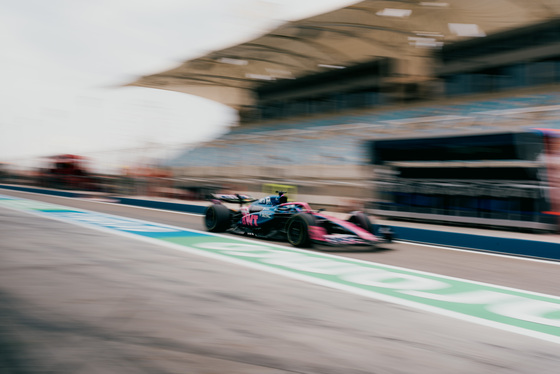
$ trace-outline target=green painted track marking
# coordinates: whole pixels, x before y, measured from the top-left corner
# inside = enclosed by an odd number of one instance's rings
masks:
[[[270,244],[214,234],[83,210],[0,195],[0,206],[88,227],[120,234],[180,250],[226,261],[366,296],[521,334],[560,344],[560,298],[552,296],[418,271]]]

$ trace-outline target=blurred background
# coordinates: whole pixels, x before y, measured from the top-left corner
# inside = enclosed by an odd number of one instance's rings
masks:
[[[19,2],[4,2],[1,6],[1,29],[0,76],[3,83],[0,93],[4,105],[0,119],[0,160],[15,167],[32,168],[43,164],[42,157],[67,153],[87,154],[92,161],[91,167],[100,172],[119,172],[121,167],[129,167],[131,162],[146,162],[167,157],[179,148],[216,137],[238,121],[235,111],[228,107],[200,97],[150,88],[122,87],[137,77],[177,66],[183,61],[255,37],[283,22],[344,4],[349,1],[313,1],[294,7],[295,1],[179,1],[165,0],[160,2],[119,0],[115,2],[101,1],[94,4],[78,4],[64,0],[46,4],[40,1],[27,0]]]
[[[0,115],[0,182],[4,184],[90,191],[106,195],[133,195],[201,201],[214,192],[223,191],[265,195],[282,188],[293,197],[336,211],[359,207],[384,218],[467,225],[489,225],[518,230],[557,231],[560,106],[560,4],[551,0],[525,1],[502,0],[385,2],[381,1],[266,1],[262,0],[134,2],[123,0],[79,5],[70,1],[24,1],[2,5],[0,42],[4,45],[0,55],[3,109]]]

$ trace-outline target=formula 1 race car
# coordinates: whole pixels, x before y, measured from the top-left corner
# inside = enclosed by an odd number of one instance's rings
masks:
[[[344,247],[359,249],[373,249],[381,242],[391,242],[394,237],[389,227],[383,227],[383,238],[377,237],[374,233],[374,228],[368,217],[363,212],[352,212],[348,220],[343,220],[323,214],[322,211],[313,211],[306,202],[288,202],[287,197],[282,191],[276,195],[268,196],[258,200],[246,195],[213,195],[212,204],[206,209],[204,220],[207,230],[211,232],[228,232],[256,237],[265,239],[287,241],[295,247],[308,248],[315,246]],[[225,206],[222,202],[239,204],[239,209],[231,209]]]

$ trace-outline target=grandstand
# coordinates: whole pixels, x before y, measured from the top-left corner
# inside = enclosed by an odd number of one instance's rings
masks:
[[[383,173],[388,170],[372,161],[371,142],[398,137],[423,138],[516,131],[532,128],[560,129],[560,3],[545,0],[531,1],[524,0],[468,1],[451,0],[428,2],[393,2],[390,9],[384,1],[365,1],[325,14],[285,24],[256,39],[185,62],[175,69],[141,78],[132,85],[173,90],[206,97],[238,109],[240,124],[221,137],[165,162],[184,183],[209,183],[235,187],[251,192],[261,191],[263,184],[278,183],[294,186],[313,203],[333,203],[327,196],[340,196],[370,204],[388,195]],[[512,224],[494,221],[497,226],[520,227],[519,221],[542,219],[519,214]],[[454,219],[437,214],[437,221],[459,222]],[[523,185],[522,181],[511,180],[509,186]],[[548,216],[545,225],[536,228],[551,229]],[[490,162],[481,166],[493,170]],[[485,183],[495,184],[491,177]],[[448,183],[457,182],[450,177]],[[432,219],[426,215],[419,219]]]

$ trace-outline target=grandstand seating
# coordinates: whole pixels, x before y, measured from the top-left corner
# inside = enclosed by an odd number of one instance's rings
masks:
[[[283,166],[288,167],[294,165],[365,165],[369,160],[363,143],[363,139],[378,139],[403,135],[407,136],[428,134],[432,135],[471,131],[475,132],[533,127],[560,128],[560,93],[554,92],[453,103],[455,104],[417,106],[411,109],[400,110],[390,109],[331,116],[327,118],[318,118],[271,122],[257,126],[246,126],[234,128],[228,133],[219,138],[190,151],[168,162],[168,166],[185,168],[194,167],[222,167]]]

